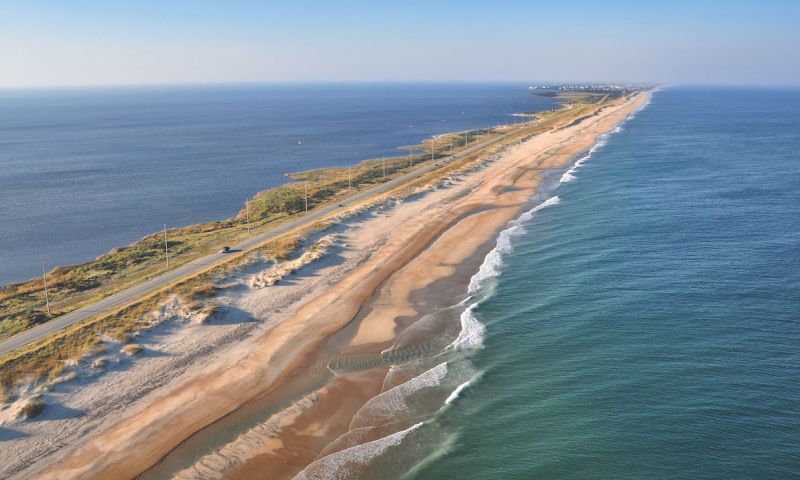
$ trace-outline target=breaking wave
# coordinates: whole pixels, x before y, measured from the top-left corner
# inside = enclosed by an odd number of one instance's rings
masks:
[[[562,176],[560,180],[561,183],[566,183],[575,180],[574,172],[586,161],[591,158],[594,153],[599,149],[607,145],[609,135],[618,132],[622,130],[618,125],[612,132],[606,133],[599,136],[597,141],[594,146],[591,147],[586,154],[575,161],[570,169],[567,170]]]
[[[392,434],[373,441],[355,446],[330,454],[315,461],[294,477],[294,480],[332,480],[352,478],[357,474],[358,467],[362,468],[375,458],[385,453],[393,447],[398,446],[408,434],[420,428],[424,424],[420,421],[409,428]]]
[[[458,336],[446,349],[470,350],[482,347],[485,329],[484,325],[478,320],[474,313],[474,309],[478,306],[478,301],[468,306],[462,313],[460,317],[461,326],[461,330]]]
[[[444,350],[447,361],[431,367],[431,361],[438,357],[416,356],[417,360],[392,365],[384,381],[384,391],[367,402],[354,416],[349,431],[377,433],[386,428],[402,428],[423,417],[430,419],[371,442],[360,444],[320,457],[295,478],[299,480],[318,479],[359,478],[370,469],[369,465],[391,449],[400,445],[405,437],[428,422],[436,423],[435,413],[445,410],[462,396],[480,377],[467,357],[458,353],[482,349],[486,328],[476,313],[477,307],[492,294],[494,279],[502,273],[503,258],[513,251],[514,237],[524,234],[526,225],[540,210],[560,203],[559,196],[553,195],[523,213],[499,233],[494,247],[485,257],[478,270],[470,279],[465,300],[451,308],[462,309],[459,317],[460,329],[457,336]],[[553,186],[574,180],[576,170],[598,150],[606,145],[610,135],[624,130],[621,122],[611,131],[599,136],[595,144],[558,178],[558,172],[553,172]],[[437,428],[424,428],[404,448],[409,451],[427,435],[436,435]],[[421,328],[434,329],[438,318],[431,316]],[[388,359],[393,352],[401,350],[396,341],[393,346],[382,353]],[[440,453],[428,455],[434,459]]]
[[[421,374],[372,398],[357,412],[351,423],[351,429],[381,425],[409,416],[412,412],[408,402],[410,397],[425,388],[438,386],[447,374],[448,370],[447,362],[443,362]]]
[[[435,426],[437,413],[446,410],[480,379],[468,357],[459,353],[482,349],[486,328],[476,314],[477,307],[492,294],[495,279],[502,273],[504,257],[513,251],[514,237],[524,234],[526,225],[540,210],[560,203],[560,196],[554,195],[524,212],[499,233],[494,247],[485,257],[478,270],[470,279],[465,300],[450,309],[450,314],[421,319],[417,330],[433,330],[446,323],[447,327],[443,342],[430,348],[420,348],[414,341],[416,331],[408,330],[405,341],[384,350],[378,360],[389,363],[390,368],[384,380],[382,392],[365,403],[352,418],[349,437],[339,437],[337,445],[338,451],[324,452],[296,476],[294,480],[327,480],[371,477],[368,472],[389,458],[406,455],[423,444],[429,445],[432,437],[441,434]],[[212,454],[202,457],[190,468],[178,473],[175,477],[183,479],[219,478],[261,451],[267,439],[278,433],[288,417],[310,407],[317,398],[310,396],[241,435],[235,440]],[[610,132],[600,135],[595,144],[558,178],[558,171],[551,171],[553,186],[575,180],[575,171],[598,150],[606,145],[610,135],[623,130],[622,121]],[[454,340],[441,351],[444,343],[456,333],[455,315],[463,308],[459,317],[460,329]],[[449,446],[433,453],[425,452],[427,461],[447,451]],[[417,430],[412,439],[400,447],[406,437]],[[384,435],[374,440],[356,444],[376,435]],[[451,434],[440,441],[455,441]],[[419,429],[430,422],[429,427]],[[447,361],[441,362],[442,354]],[[627,118],[634,118],[635,112]]]
[[[647,98],[647,101],[617,124],[614,129],[610,132],[600,135],[595,145],[590,148],[587,154],[576,160],[570,169],[565,172],[560,179],[560,183],[567,183],[575,180],[576,178],[574,174],[579,167],[587,160],[599,149],[607,145],[608,139],[611,134],[618,133],[624,130],[624,125],[629,121],[635,118],[638,113],[644,109],[650,104],[652,95]]]
[[[542,209],[552,205],[558,204],[560,200],[558,196],[554,196],[522,214],[516,219],[509,223],[509,227],[500,232],[495,248],[488,253],[476,274],[471,277],[468,289],[468,293],[473,294],[479,291],[486,284],[488,279],[498,276],[501,271],[503,254],[511,253],[512,247],[512,237],[522,235],[525,231],[522,225],[531,219],[536,212]]]
[[[470,280],[467,293],[472,296],[466,300],[471,301],[477,292],[484,288],[490,280],[500,275],[503,263],[503,255],[509,253],[512,249],[512,237],[523,234],[525,230],[523,225],[531,219],[536,212],[542,209],[559,203],[559,197],[555,195],[521,215],[515,220],[510,223],[508,228],[500,232],[496,246],[486,256],[478,271]],[[485,328],[475,315],[474,311],[480,300],[468,305],[460,317],[461,331],[456,339],[446,349],[473,349],[482,347]],[[561,177],[558,183],[567,183],[576,179],[575,174],[576,170],[598,150],[607,145],[610,134],[622,132],[624,124],[650,103],[650,97],[643,105],[625,119],[618,123],[612,131],[599,135],[595,144],[590,148],[586,154],[577,159],[569,169]]]
[[[459,385],[456,389],[452,391],[445,401],[445,405],[448,405],[457,400],[462,392],[474,384],[478,377],[479,376],[475,376]]]
[[[561,201],[558,196],[553,196],[522,214],[516,219],[509,223],[509,227],[502,231],[498,236],[496,245],[485,257],[477,273],[471,277],[467,292],[471,295],[465,302],[473,300],[478,292],[488,286],[490,280],[500,275],[503,263],[503,255],[512,252],[512,238],[525,233],[524,224],[533,218],[534,214],[544,208],[557,204]],[[482,298],[470,303],[460,316],[461,330],[457,338],[446,349],[470,350],[482,347],[485,329],[484,325],[479,321],[474,312],[481,300],[491,293],[486,291]]]

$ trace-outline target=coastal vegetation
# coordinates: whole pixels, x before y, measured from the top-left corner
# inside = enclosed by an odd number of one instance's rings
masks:
[[[348,182],[348,169],[329,169],[287,175],[293,182],[257,193],[234,218],[222,221],[203,223],[152,234],[126,247],[116,248],[94,260],[78,265],[57,267],[46,274],[47,292],[44,277],[17,284],[9,284],[0,290],[0,340],[8,337],[162,273],[167,269],[167,254],[172,268],[217,251],[222,245],[238,243],[253,235],[273,228],[294,218],[306,210],[306,195],[309,210],[331,202],[348,194],[388,180],[421,163],[430,161],[435,155],[417,153],[407,157],[365,161],[350,170],[351,177]],[[50,307],[48,312],[46,293],[49,297]]]
[[[276,227],[302,214],[308,201],[308,210],[338,201],[351,193],[393,178],[422,163],[428,163],[472,144],[511,131],[504,127],[436,136],[413,149],[428,153],[415,153],[408,156],[364,161],[355,167],[318,170],[290,174],[291,183],[256,194],[234,218],[167,230],[167,244],[172,268],[217,250],[221,245],[239,242],[253,235]],[[219,307],[211,300],[215,293],[217,282],[246,263],[249,252],[239,252],[227,258],[227,263],[215,265],[168,288],[148,295],[111,313],[91,318],[0,358],[0,398],[7,397],[20,379],[28,377],[35,382],[54,379],[63,371],[65,362],[101,348],[104,337],[130,344],[132,333],[147,327],[146,316],[168,295],[178,295],[193,312],[211,316]],[[0,339],[7,337],[161,273],[165,270],[164,237],[162,231],[123,248],[118,248],[86,264],[55,269],[47,274],[48,290],[52,304],[52,314],[46,312],[43,278],[6,286],[0,293]],[[499,149],[537,133],[567,125],[579,118],[597,111],[603,103],[589,96],[571,100],[568,108],[538,114],[535,120],[500,143],[443,165],[399,189],[403,195],[412,193],[414,186],[438,184],[440,179],[477,163]],[[294,230],[257,248],[258,252],[280,260],[288,260],[301,246],[303,233]],[[305,230],[323,230],[329,225],[321,221]],[[318,252],[328,246],[320,244],[309,250]]]
[[[23,416],[24,418],[29,419],[37,417],[43,413],[46,407],[45,402],[38,396],[34,396],[26,401],[21,407],[18,413],[19,416]]]
[[[143,351],[143,347],[141,345],[135,344],[127,344],[122,348],[122,352],[128,355],[135,355],[140,353]]]

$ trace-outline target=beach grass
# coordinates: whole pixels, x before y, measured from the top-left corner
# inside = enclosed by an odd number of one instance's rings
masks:
[[[26,419],[30,419],[35,418],[41,415],[46,410],[46,405],[44,401],[39,397],[34,397],[25,402],[25,403],[21,408],[20,412],[24,417]]]
[[[239,243],[253,235],[268,231],[305,213],[305,197],[307,192],[309,210],[331,203],[348,194],[391,179],[427,159],[428,155],[415,154],[410,161],[407,157],[365,161],[353,168],[352,178],[348,183],[347,169],[328,169],[287,175],[293,182],[257,193],[234,218],[166,230],[166,253],[164,232],[151,234],[125,247],[116,248],[94,260],[78,265],[58,267],[47,273],[47,288],[51,310],[47,309],[44,278],[40,277],[25,282],[7,285],[0,290],[0,339],[6,338],[165,272],[167,268],[167,254],[171,269],[219,250],[221,246]],[[291,244],[283,246],[289,253]]]
[[[511,127],[499,127],[440,135],[408,149],[418,152],[402,157],[367,160],[351,168],[333,168],[288,174],[291,183],[256,194],[234,218],[167,230],[167,245],[170,255],[170,266],[175,267],[215,251],[225,244],[233,244],[248,238],[248,219],[252,235],[272,229],[303,214],[308,193],[309,209],[333,203],[353,192],[387,181],[421,164],[425,164],[481,141],[509,132]],[[152,277],[165,271],[164,234],[160,231],[126,247],[116,249],[82,265],[56,268],[47,274],[48,290],[52,304],[52,315],[46,312],[43,278],[10,285],[0,291],[0,340]],[[189,277],[166,289],[154,292],[111,313],[89,319],[71,326],[52,336],[0,357],[0,396],[6,396],[20,379],[30,377],[37,382],[58,377],[66,360],[77,358],[97,348],[105,336],[125,343],[132,333],[144,327],[143,318],[169,294],[179,295],[193,310],[211,313],[219,307],[207,300],[215,294],[215,281],[231,273],[246,262],[246,251],[232,256],[228,262]],[[572,96],[567,108],[538,113],[534,121],[526,123],[527,128],[505,141],[441,166],[397,190],[409,194],[417,187],[462,170],[509,144],[550,129],[563,127],[578,118],[596,111],[608,99]],[[290,232],[261,246],[257,249],[277,259],[288,259],[301,245],[302,232]],[[324,220],[305,228],[305,232],[324,230],[329,225]]]

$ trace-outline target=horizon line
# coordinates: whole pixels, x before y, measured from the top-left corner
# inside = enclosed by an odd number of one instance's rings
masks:
[[[137,88],[213,87],[304,86],[386,85],[523,85],[527,86],[535,85],[594,84],[615,84],[635,86],[660,87],[721,87],[800,88],[800,83],[743,83],[695,82],[670,82],[614,81],[585,80],[428,80],[260,80],[256,81],[228,81],[212,82],[196,81],[174,82],[130,83],[65,84],[43,85],[0,85],[0,91],[67,90],[92,89]]]

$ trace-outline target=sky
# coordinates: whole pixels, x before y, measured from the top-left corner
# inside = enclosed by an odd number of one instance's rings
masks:
[[[549,82],[567,81],[644,82],[667,84],[749,84],[800,85],[800,1],[763,0],[759,1],[627,1],[439,0],[218,1],[196,0],[60,0],[0,0],[0,87],[35,87],[101,85],[268,82]]]

